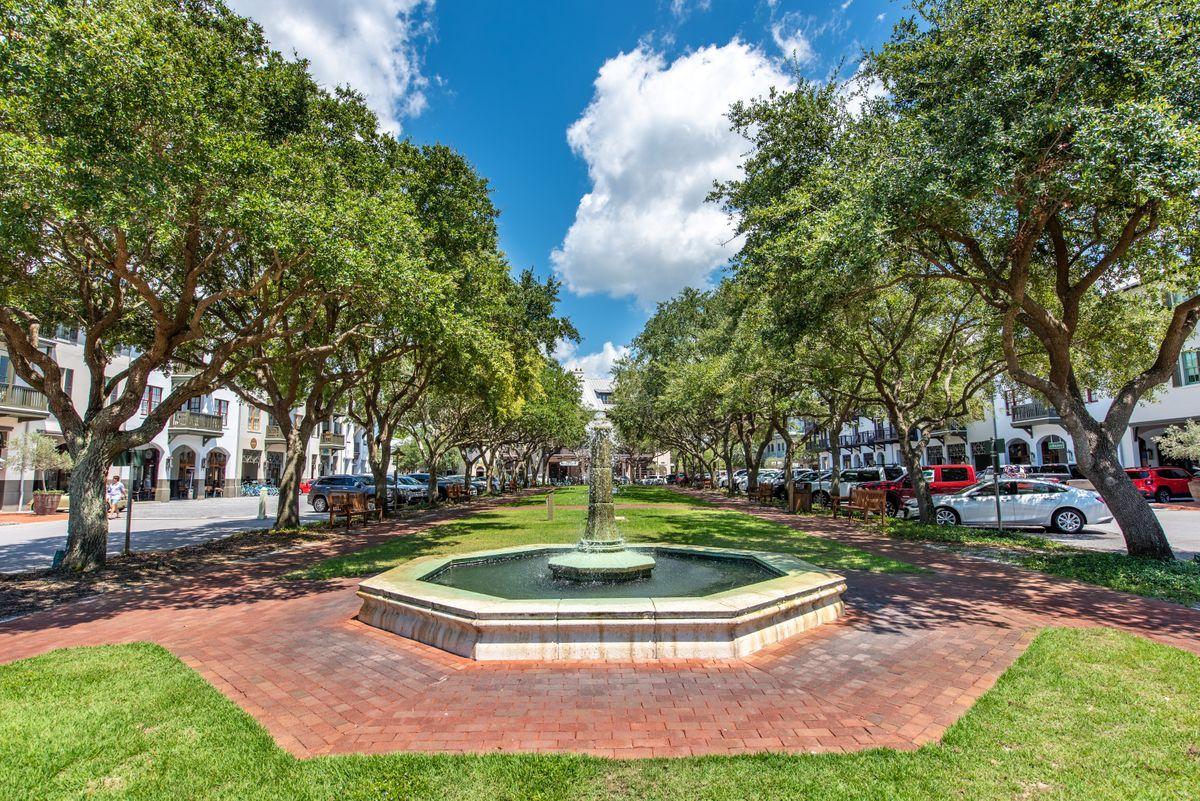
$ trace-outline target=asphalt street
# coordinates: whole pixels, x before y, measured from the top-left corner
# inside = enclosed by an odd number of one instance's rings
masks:
[[[134,504],[131,529],[131,546],[134,551],[165,550],[221,538],[248,529],[269,527],[275,516],[278,497],[267,498],[267,519],[257,519],[259,499],[255,497],[239,497],[188,501],[144,502]],[[57,521],[0,525],[0,573],[19,572],[51,566],[55,551],[65,545],[67,525],[65,519]],[[124,514],[110,522],[108,554],[119,554],[123,547],[126,521]],[[305,499],[301,498],[301,516],[303,522],[318,521],[327,517],[311,511]]]

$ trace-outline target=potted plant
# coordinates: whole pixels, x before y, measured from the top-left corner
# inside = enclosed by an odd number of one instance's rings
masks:
[[[6,468],[16,471],[18,483],[18,508],[24,508],[24,475],[26,471],[33,470],[35,483],[39,472],[50,470],[68,469],[71,465],[70,457],[59,450],[55,441],[41,432],[36,431],[12,437],[7,444]],[[59,491],[48,492],[41,490],[34,493],[33,510],[35,514],[51,514],[55,512],[63,493]]]
[[[1200,463],[1200,421],[1192,420],[1181,426],[1173,426],[1167,429],[1157,440],[1158,449],[1160,454],[1174,459],[1185,459]],[[1200,501],[1200,478],[1193,477],[1189,484],[1190,493],[1195,500]]]
[[[47,515],[55,513],[59,506],[64,493],[59,490],[35,490],[33,493],[32,510],[35,515]]]

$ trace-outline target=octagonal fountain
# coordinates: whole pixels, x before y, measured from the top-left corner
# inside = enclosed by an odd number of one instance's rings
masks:
[[[611,461],[612,427],[603,417],[591,426],[588,513],[584,534],[576,546],[545,544],[418,559],[362,582],[357,593],[363,602],[358,619],[368,624],[462,656],[483,660],[627,660],[740,657],[840,616],[845,580],[787,554],[653,543],[627,547],[619,532],[613,506]]]

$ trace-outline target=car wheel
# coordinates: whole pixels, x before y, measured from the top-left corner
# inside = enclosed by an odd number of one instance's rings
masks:
[[[960,525],[961,521],[960,515],[953,509],[948,507],[938,507],[934,512],[934,521],[937,525],[946,526],[955,526]]]
[[[313,499],[311,504],[314,511],[321,513],[326,512],[328,508],[327,499],[323,496],[318,496]]]
[[[1054,530],[1061,533],[1070,534],[1077,533],[1082,530],[1085,524],[1084,516],[1078,511],[1072,508],[1065,508],[1055,512],[1052,518],[1052,526]]]
[[[1160,487],[1157,491],[1155,496],[1157,501],[1160,503],[1169,503],[1172,498],[1172,493],[1168,487]]]
[[[826,492],[820,490],[812,494],[812,502],[814,505],[828,507],[830,504],[830,495]]]
[[[889,497],[886,500],[886,508],[885,506],[886,514],[890,517],[896,517],[900,510],[898,505],[895,499]]]

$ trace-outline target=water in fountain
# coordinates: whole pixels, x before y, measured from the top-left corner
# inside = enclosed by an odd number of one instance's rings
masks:
[[[654,568],[655,560],[649,554],[628,550],[616,524],[613,500],[612,461],[612,424],[601,414],[591,425],[589,452],[590,463],[587,523],[584,534],[574,551],[549,559],[549,567],[555,578],[578,581],[621,581],[648,577]]]

